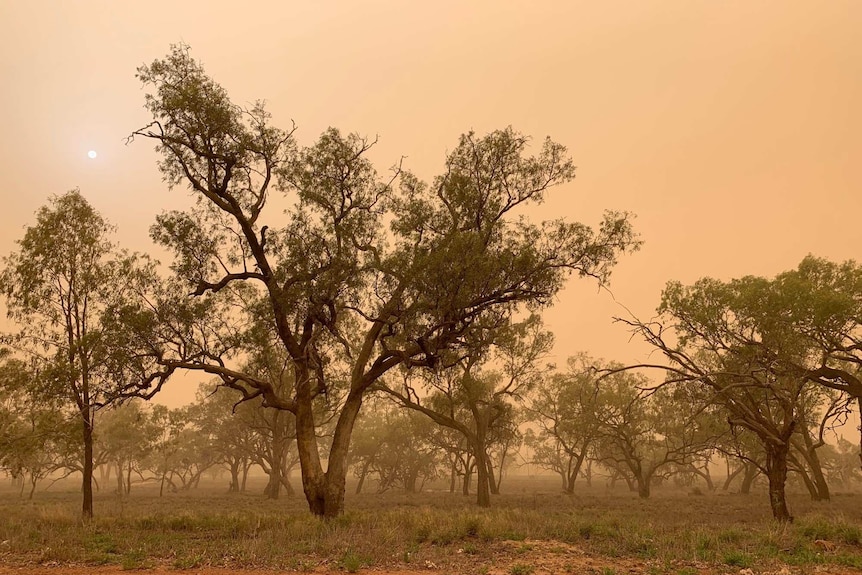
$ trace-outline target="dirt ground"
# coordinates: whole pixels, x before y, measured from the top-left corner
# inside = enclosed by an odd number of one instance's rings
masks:
[[[613,573],[617,575],[650,573],[649,565],[631,561],[620,561],[614,562],[585,560],[581,563],[569,564],[565,570],[556,570],[550,567],[540,567],[533,571],[533,575],[554,575],[560,573],[591,574]],[[0,575],[129,575],[130,571],[117,566],[48,566],[14,567],[0,566]],[[219,568],[202,568],[183,570],[167,567],[150,568],[131,571],[141,575],[270,575],[289,572],[270,570],[238,570]],[[749,569],[743,569],[736,571],[723,571],[723,573],[737,573],[741,575],[858,575],[859,571],[826,567],[810,569],[793,569],[785,567],[775,570],[760,571]],[[453,569],[440,570],[432,567],[418,570],[361,569],[357,573],[368,575],[437,575],[462,573]],[[324,567],[310,572],[316,575],[344,575],[344,570],[330,570]],[[487,575],[507,575],[514,572],[510,569],[491,568],[487,571]],[[712,575],[721,572],[710,569],[697,569],[697,574]]]
[[[519,573],[534,575],[580,574],[589,575],[627,575],[665,573],[680,573],[708,575],[857,575],[862,572],[844,567],[830,566],[807,566],[802,568],[782,566],[763,568],[745,569],[688,562],[670,565],[662,565],[644,560],[589,556],[574,546],[567,546],[562,553],[560,542],[528,541],[532,551],[527,555],[518,555],[513,541],[494,544],[480,556],[473,556],[460,552],[444,565],[436,565],[427,561],[413,569],[377,567],[360,569],[357,573],[368,575],[458,575],[463,574],[510,575]],[[49,564],[20,566],[3,565],[0,558],[0,575],[129,575],[130,570],[117,566],[98,566]],[[159,565],[130,571],[141,575],[269,575],[297,572],[273,569],[251,569],[215,567],[180,569],[167,565]],[[303,572],[318,575],[344,575],[347,571],[335,564],[325,561]]]

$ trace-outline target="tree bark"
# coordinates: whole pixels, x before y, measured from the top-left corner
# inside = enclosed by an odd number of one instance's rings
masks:
[[[81,412],[83,423],[83,438],[84,448],[83,469],[82,490],[83,494],[82,511],[82,517],[86,523],[93,518],[93,423],[92,416],[89,405],[85,405]]]
[[[643,499],[647,499],[650,497],[651,489],[651,476],[639,473],[635,479],[639,498]]]
[[[759,473],[759,469],[752,463],[746,462],[743,464],[744,468],[744,474],[740,489],[740,494],[746,495],[750,494],[751,486]]]
[[[791,522],[792,518],[787,507],[785,489],[787,473],[787,460],[789,447],[786,443],[782,445],[771,443],[766,443],[766,471],[769,484],[769,492],[770,506],[775,520],[784,523]]]
[[[240,481],[239,477],[240,469],[240,461],[236,459],[231,462],[229,468],[231,476],[231,480],[229,488],[229,493],[235,493],[239,492],[240,486]]]
[[[301,400],[297,402],[296,423],[297,444],[302,474],[304,493],[312,514],[328,519],[336,517],[343,512],[351,434],[362,404],[362,392],[350,391],[337,422],[329,455],[327,472],[323,472],[318,452],[311,398],[307,376],[304,385],[297,385],[297,395]]]

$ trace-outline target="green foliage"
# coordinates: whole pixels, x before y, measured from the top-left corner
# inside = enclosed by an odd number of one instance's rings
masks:
[[[511,575],[532,575],[535,571],[535,566],[529,564],[521,563],[516,563],[510,567],[509,571]]]
[[[533,224],[517,214],[524,205],[541,202],[547,190],[574,178],[574,166],[564,147],[547,139],[535,156],[528,155],[528,138],[507,127],[482,137],[466,133],[446,159],[446,171],[429,185],[397,166],[392,178],[381,178],[366,156],[374,142],[328,128],[313,145],[299,149],[291,131],[274,128],[262,103],[245,110],[231,102],[225,89],[210,78],[185,46],[174,46],[167,56],[137,70],[147,91],[144,102],[154,121],[134,135],[155,139],[162,174],[170,186],[187,185],[199,201],[191,211],[162,214],[151,231],[153,238],[174,253],[175,285],[153,287],[146,301],[129,301],[115,311],[132,326],[122,339],[136,345],[138,381],[126,378],[133,391],[152,393],[177,369],[205,369],[248,398],[262,396],[267,405],[297,413],[297,431],[309,504],[316,513],[337,514],[342,496],[325,484],[342,485],[350,436],[363,395],[396,367],[437,367],[450,353],[461,354],[470,346],[483,347],[482,336],[500,331],[519,311],[547,307],[572,273],[606,281],[619,255],[639,247],[627,213],[608,213],[597,229],[561,220]],[[277,347],[285,359],[280,373],[290,372],[296,385],[279,386],[279,379],[243,364],[247,350]],[[336,410],[328,457],[330,471],[324,476],[315,428],[323,402]],[[190,281],[202,303],[192,307],[171,293]],[[285,196],[281,206],[267,210],[269,198]]]
[[[723,556],[723,563],[731,566],[745,568],[752,566],[752,560],[749,555],[740,551],[730,551]]]

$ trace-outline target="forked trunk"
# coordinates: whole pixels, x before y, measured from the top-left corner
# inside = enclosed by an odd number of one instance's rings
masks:
[[[297,401],[296,424],[297,444],[302,475],[303,490],[311,512],[315,515],[326,518],[333,518],[343,513],[350,439],[362,402],[362,393],[350,393],[345,403],[337,422],[329,455],[327,472],[323,472],[317,449],[317,443],[311,401]]]

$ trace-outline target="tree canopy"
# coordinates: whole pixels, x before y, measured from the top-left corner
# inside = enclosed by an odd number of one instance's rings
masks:
[[[299,148],[292,129],[273,128],[262,102],[247,109],[231,103],[226,91],[207,75],[185,46],[175,46],[167,57],[140,68],[137,74],[148,91],[144,102],[154,121],[134,135],[154,139],[161,158],[159,166],[168,185],[188,187],[198,200],[193,210],[161,214],[152,230],[153,238],[173,251],[175,274],[190,284],[193,295],[229,307],[238,333],[253,325],[266,326],[268,336],[284,348],[293,386],[279,392],[270,381],[239,370],[240,344],[205,321],[206,329],[178,338],[140,329],[134,337],[142,364],[148,360],[158,376],[145,382],[157,386],[175,369],[201,369],[217,375],[248,398],[264,396],[266,404],[293,412],[297,419],[297,437],[306,497],[313,512],[330,516],[341,512],[348,441],[365,392],[382,376],[397,366],[434,367],[444,353],[466,346],[466,334],[497,329],[524,306],[535,310],[549,305],[571,273],[606,281],[619,255],[638,247],[628,213],[608,212],[597,229],[561,219],[534,224],[519,214],[524,206],[542,201],[548,188],[571,181],[575,168],[563,145],[545,139],[535,157],[526,154],[531,140],[509,127],[483,136],[467,132],[446,159],[445,171],[428,185],[397,165],[390,176],[381,178],[365,155],[374,142],[330,127],[313,146]],[[314,402],[339,386],[344,390],[325,473],[314,436]],[[125,312],[138,318],[139,326],[160,313],[156,299],[127,306]]]

